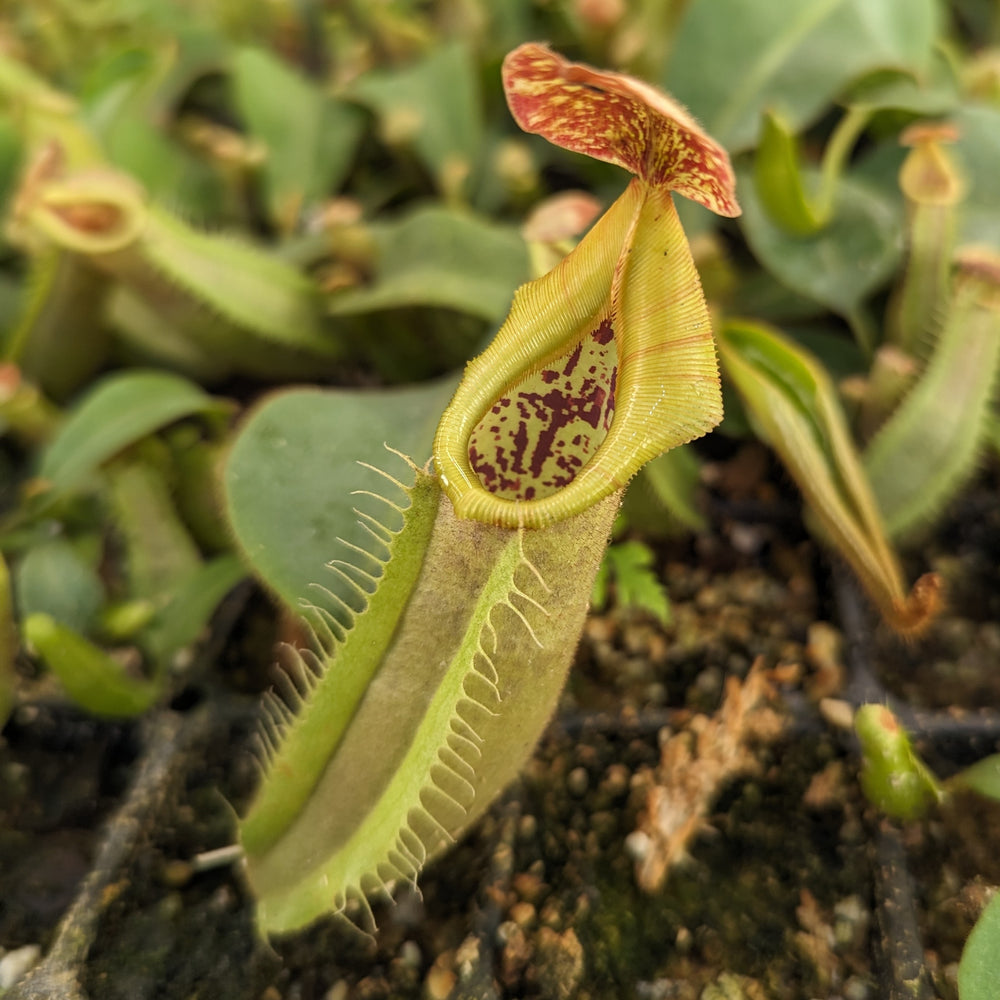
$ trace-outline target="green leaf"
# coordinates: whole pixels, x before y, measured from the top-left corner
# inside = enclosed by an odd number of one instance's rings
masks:
[[[952,777],[948,782],[948,786],[965,788],[985,797],[995,800],[1000,801],[1000,754],[995,754],[980,760]]]
[[[655,556],[648,546],[635,539],[611,545],[606,551],[593,594],[594,605],[599,606],[605,603],[608,583],[613,581],[618,607],[649,612],[665,626],[670,620],[669,600],[664,586],[655,569]]]
[[[857,139],[867,124],[871,115],[867,107],[851,107],[840,119],[828,139],[818,176],[808,190],[799,157],[798,145],[794,133],[779,115],[769,111],[765,115],[764,129],[754,162],[754,176],[757,194],[772,220],[792,236],[810,237],[825,227],[830,220],[845,164]]]
[[[959,242],[974,243],[986,243],[996,248],[1000,247],[1000,174],[996,167],[1000,159],[1000,109],[986,105],[968,104],[951,117],[958,129],[959,138],[954,147],[956,159],[969,184],[968,195],[960,209]]]
[[[38,613],[30,616],[23,624],[24,636],[43,658],[74,702],[93,714],[112,717],[130,717],[141,713],[153,705],[162,692],[162,680],[133,678],[105,652],[70,628],[60,624],[46,614]]]
[[[944,50],[935,50],[925,72],[917,76],[904,70],[887,68],[875,71],[858,80],[844,97],[850,104],[863,104],[873,109],[888,111],[903,111],[922,117],[933,117],[951,112],[959,102],[961,83],[956,74],[956,66]]]
[[[828,225],[810,237],[795,237],[770,220],[748,175],[744,174],[740,188],[744,212],[741,222],[744,233],[756,257],[776,278],[793,290],[825,305],[844,316],[853,314],[867,295],[887,281],[899,264],[902,241],[902,197],[891,203],[881,191],[876,191],[848,176],[841,179],[837,189],[833,215]],[[805,175],[809,184],[815,173],[807,170]]]
[[[91,632],[95,627],[105,600],[104,589],[94,567],[83,558],[77,547],[66,538],[54,538],[30,549],[16,567],[15,575],[18,610],[22,620],[35,613],[45,613],[64,625],[82,633]]]
[[[83,94],[87,122],[100,138],[109,161],[138,179],[155,200],[172,205],[188,218],[217,219],[224,215],[220,208],[228,202],[218,169],[171,134],[170,127],[195,77],[221,65],[225,43],[219,35],[195,29],[171,31],[167,42],[137,49],[117,48],[91,74]]]
[[[529,277],[528,248],[515,228],[494,223],[467,213],[431,206],[418,209],[401,220],[371,226],[377,250],[377,260],[371,284],[337,293],[329,300],[333,315],[349,315],[417,306],[445,307],[495,323],[506,315],[515,288]]]
[[[403,70],[375,70],[360,76],[353,89],[354,97],[371,107],[379,116],[383,137],[392,144],[411,147],[429,171],[440,188],[447,192],[458,191],[462,181],[475,165],[482,138],[482,115],[477,75],[469,49],[465,44],[453,42],[434,46],[423,60]]]
[[[239,50],[232,60],[232,79],[237,106],[251,134],[265,145],[267,154],[263,169],[271,215],[286,225],[294,223],[305,206],[335,193],[351,164],[364,123],[363,111],[328,96],[320,83],[307,80],[266,50],[246,47]]]
[[[706,518],[696,503],[700,478],[701,462],[692,447],[683,445],[672,449],[653,459],[642,468],[627,493],[625,503],[629,524],[654,537],[662,537],[676,533],[678,529],[689,531],[704,530],[707,526]]]
[[[1000,892],[993,896],[973,928],[963,950],[958,969],[958,987],[961,1000],[995,1000],[998,980],[1000,982]]]
[[[495,224],[474,215],[428,206],[397,221],[372,225],[376,259],[370,283],[334,293],[327,302],[337,322],[340,341],[350,343],[359,362],[375,370],[389,384],[427,379],[462,365],[482,342],[485,335],[499,324],[509,308],[515,290],[528,276],[528,256],[523,238],[511,227]]]
[[[94,138],[78,120],[76,102],[69,96],[58,91],[26,64],[4,53],[0,58],[0,103],[6,108],[16,108],[14,119],[27,148],[34,150],[49,142],[57,143],[65,155],[66,162],[75,166],[91,166],[102,161],[102,155]]]
[[[762,112],[769,107],[781,114],[795,131],[815,120],[851,81],[874,69],[891,66],[920,74],[929,63],[940,17],[939,5],[933,0],[914,0],[902,5],[893,0],[787,0],[779,4],[762,4],[739,0],[693,0],[681,25],[664,82],[667,89],[695,112],[711,134],[731,150],[747,148],[757,142]]]
[[[150,268],[156,272],[156,281],[149,275],[133,289],[165,313],[173,307],[176,319],[188,310],[187,320],[209,343],[212,351],[239,364],[268,367],[281,364],[287,356],[339,357],[344,350],[322,325],[319,289],[309,277],[274,254],[245,239],[195,230],[177,217],[151,206],[145,218],[142,238],[135,243],[135,262],[128,252],[119,256],[120,276],[127,282],[135,279],[134,268]],[[229,322],[196,323],[193,315],[200,311],[213,319],[212,310]]]
[[[754,179],[757,196],[772,221],[790,235],[804,237],[811,236],[821,229],[827,220],[819,215],[804,187],[798,148],[794,134],[780,117],[771,112],[766,112],[761,136],[754,163]]]
[[[110,376],[97,383],[71,412],[62,428],[42,455],[38,474],[50,483],[54,491],[63,492],[80,486],[106,461],[126,447],[176,420],[201,412],[218,412],[224,405],[184,378],[164,372],[132,371]]]
[[[250,413],[235,441],[224,469],[224,498],[234,537],[250,567],[290,608],[301,609],[301,601],[315,597],[314,585],[321,584],[350,600],[352,596],[324,566],[338,552],[338,537],[358,546],[370,541],[354,507],[370,510],[383,518],[385,507],[352,495],[352,491],[369,490],[384,495],[387,483],[380,475],[357,464],[361,462],[388,469],[398,461],[385,451],[386,443],[422,464],[429,457],[433,435],[441,411],[454,390],[455,379],[451,378],[413,388],[364,391],[300,389],[275,394]]]
[[[756,431],[777,452],[809,504],[823,536],[847,560],[891,624],[903,631],[922,627],[936,608],[938,579],[928,574],[909,595],[905,594],[901,569],[888,538],[873,494],[832,382],[823,367],[807,352],[773,329],[743,321],[731,321],[720,329],[719,348],[725,370],[738,389]]]
[[[245,575],[243,564],[235,555],[227,554],[215,558],[198,569],[176,588],[173,598],[154,619],[143,635],[142,643],[159,663],[165,666],[176,653],[195,642],[222,600]]]

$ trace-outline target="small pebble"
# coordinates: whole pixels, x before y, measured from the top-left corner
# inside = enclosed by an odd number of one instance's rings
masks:
[[[631,774],[629,770],[624,764],[616,763],[608,766],[601,788],[610,796],[617,797],[625,794],[629,790]]]
[[[520,872],[513,877],[512,886],[519,898],[536,904],[548,891],[548,887],[543,881],[539,874],[532,872]]]
[[[429,971],[424,982],[424,994],[427,1000],[447,1000],[455,986],[457,979],[455,972],[449,968],[435,964]]]
[[[586,793],[589,783],[589,778],[587,770],[582,767],[576,767],[571,771],[567,777],[567,787],[571,794],[577,797],[581,797]]]
[[[405,940],[400,949],[399,956],[404,965],[413,968],[419,967],[422,961],[422,953],[418,944],[412,940]]]
[[[852,976],[845,981],[842,991],[844,1000],[869,1000],[873,996],[871,988],[867,981],[858,976]]]
[[[691,950],[693,943],[693,937],[690,930],[685,926],[681,926],[677,932],[675,940],[675,947],[678,953],[682,955],[688,954]]]
[[[834,906],[834,933],[837,947],[846,948],[866,935],[871,915],[860,896],[852,895],[837,902]]]
[[[539,918],[542,924],[549,928],[554,928],[558,929],[563,924],[563,914],[561,908],[555,900],[549,900],[542,908],[539,915]]]
[[[0,960],[0,990],[6,990],[12,987],[24,977],[38,962],[41,956],[41,947],[36,944],[29,944],[7,952]]]
[[[536,958],[535,973],[542,995],[557,1000],[568,1000],[575,995],[582,981],[585,968],[585,961],[583,949],[574,931],[570,928],[561,934],[549,928],[542,928],[536,939]]]
[[[666,686],[660,682],[653,682],[646,687],[645,692],[645,701],[651,706],[658,707],[666,704],[669,697],[669,692]]]
[[[164,864],[160,877],[163,884],[171,888],[181,888],[189,882],[194,872],[193,866],[188,861],[181,859],[171,859]]]
[[[518,825],[518,837],[523,842],[531,841],[536,837],[538,827],[537,818],[533,815],[527,814],[521,816]]]
[[[819,704],[820,713],[828,723],[840,729],[849,730],[853,728],[853,709],[850,703],[839,699],[829,698],[822,698]]]

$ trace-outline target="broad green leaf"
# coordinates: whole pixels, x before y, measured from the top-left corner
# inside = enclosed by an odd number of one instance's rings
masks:
[[[958,987],[961,1000],[995,1000],[1000,974],[1000,893],[996,893],[987,905],[966,941],[958,968]]]
[[[435,206],[420,208],[399,221],[373,224],[371,231],[377,250],[374,274],[371,284],[335,293],[328,301],[333,315],[350,315],[418,306],[446,307],[493,322],[501,320],[509,307],[513,292],[528,276],[528,253],[523,239],[515,229],[473,215]]]
[[[182,29],[171,33],[169,43],[138,49],[115,49],[107,61],[94,69],[84,92],[84,115],[105,149],[108,161],[139,180],[154,199],[172,206],[187,217],[207,220],[223,218],[227,197],[218,169],[169,132],[178,108],[196,75],[221,67],[225,42],[217,35],[203,31]]]
[[[46,613],[60,623],[81,633],[91,633],[94,629],[105,601],[104,589],[95,568],[81,554],[77,547],[65,538],[57,537],[30,548],[15,569],[16,593],[19,614],[22,620],[35,613]]]
[[[968,181],[968,195],[960,210],[959,242],[988,244],[1000,249],[1000,172],[996,169],[1000,160],[1000,109],[984,105],[967,104],[949,118],[957,127],[959,138],[953,149],[955,158]]]
[[[783,327],[793,324],[813,321],[828,316],[827,311],[814,300],[794,291],[780,281],[768,270],[755,268],[752,272],[748,272],[733,289],[728,304],[730,314],[753,316]]]
[[[163,689],[162,678],[144,679],[130,676],[123,667],[97,646],[76,632],[43,613],[35,613],[23,623],[23,632],[26,639],[38,652],[74,702],[95,715],[114,717],[129,717],[137,715],[151,707],[159,697]]]
[[[852,314],[868,294],[884,283],[898,266],[901,254],[902,232],[902,197],[889,202],[884,195],[846,176],[839,182],[832,218],[827,226],[812,236],[796,238],[770,220],[762,205],[749,175],[742,175],[741,193],[744,209],[742,228],[755,256],[773,275],[794,291],[813,299],[846,316]],[[814,174],[806,170],[807,183]]]
[[[76,103],[73,98],[58,91],[26,64],[4,53],[0,57],[0,105],[6,109],[16,109],[13,119],[19,131],[25,151],[32,156],[51,143],[57,143],[67,162],[79,167],[88,167],[102,161],[102,154],[93,136],[78,120]]]
[[[956,66],[943,50],[934,50],[927,71],[917,76],[900,69],[878,69],[855,82],[843,98],[849,104],[862,104],[874,110],[901,111],[927,118],[939,116],[952,111],[960,100],[961,82],[956,75]]]
[[[803,184],[802,167],[794,134],[779,116],[767,111],[764,117],[762,133],[754,161],[754,179],[757,196],[772,222],[792,236],[807,237],[819,231],[828,221],[817,212],[811,192],[806,191]]]
[[[948,782],[948,787],[955,787],[966,788],[978,794],[1000,802],[1000,755],[995,754],[980,760],[952,777]]]
[[[351,344],[356,358],[377,371],[388,384],[430,378],[460,366],[504,317],[515,289],[528,277],[528,257],[525,242],[514,229],[465,213],[430,206],[417,210],[398,222],[377,223],[371,227],[376,253],[371,282],[335,293],[328,299],[341,342]]]
[[[807,185],[799,155],[798,145],[794,132],[780,116],[770,111],[765,113],[763,131],[754,161],[754,177],[758,197],[774,223],[792,236],[809,237],[825,227],[830,220],[844,167],[854,145],[871,116],[866,107],[852,107],[842,116],[828,139],[819,171],[814,184]]]
[[[890,545],[872,491],[850,434],[835,390],[825,370],[809,354],[776,331],[750,322],[731,321],[720,330],[719,345],[724,368],[736,386],[759,435],[775,449],[806,499],[820,527],[821,533],[851,566],[888,621],[901,631],[917,630],[927,624],[937,607],[939,581],[932,573],[921,578],[907,596],[897,556]]]
[[[834,383],[838,383],[843,379],[863,374],[870,369],[871,362],[854,340],[848,337],[833,317],[828,316],[825,323],[813,323],[808,325],[780,324],[781,331],[816,358]]]
[[[652,537],[663,537],[680,531],[698,531],[707,528],[707,522],[697,503],[701,461],[691,446],[678,446],[647,462],[630,486],[624,503],[629,525]]]
[[[420,466],[428,459],[435,426],[456,382],[450,378],[415,388],[365,391],[301,389],[276,394],[251,412],[235,441],[224,470],[225,504],[236,541],[255,574],[291,608],[300,609],[302,601],[315,599],[317,584],[352,597],[324,565],[339,552],[338,537],[360,546],[371,539],[353,508],[358,507],[382,519],[388,514],[385,505],[351,493],[366,489],[399,503],[397,493],[381,476],[357,463],[364,462],[383,470],[398,467],[398,460],[385,450],[385,443],[409,456]]]
[[[378,113],[383,137],[389,144],[412,148],[444,193],[458,193],[466,176],[475,168],[482,137],[482,114],[477,76],[469,49],[464,43],[450,42],[432,48],[420,62],[403,70],[373,70],[361,76],[352,88],[352,95]]]
[[[328,96],[321,82],[307,80],[266,50],[246,47],[239,50],[232,60],[234,96],[239,110],[252,136],[264,143],[267,155],[262,169],[267,185],[267,196],[272,216],[288,229],[296,222],[303,208],[320,199],[335,194],[352,161],[364,122],[363,111]]]
[[[38,472],[56,491],[65,491],[80,486],[106,461],[126,447],[176,420],[197,413],[218,413],[224,406],[186,379],[169,373],[148,371],[131,371],[110,376],[98,382],[70,413],[61,429],[43,454]]]
[[[664,81],[666,87],[694,111],[712,134],[731,150],[744,149],[757,142],[762,112],[769,108],[779,112],[796,131],[816,119],[850,82],[882,66],[921,74],[930,61],[940,15],[936,0],[914,0],[902,5],[893,0],[789,0],[765,5],[749,0],[693,0],[681,25]]]
[[[221,601],[246,574],[243,564],[235,555],[225,554],[205,563],[176,588],[171,600],[156,616],[143,635],[142,644],[160,664],[166,666],[172,656],[197,640]]]

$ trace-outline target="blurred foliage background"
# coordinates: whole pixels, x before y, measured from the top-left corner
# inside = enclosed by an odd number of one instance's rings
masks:
[[[907,593],[895,547],[914,544],[1000,441],[993,402],[1000,272],[1000,19],[986,0],[793,0],[773,8],[734,0],[463,0],[252,4],[49,0],[7,5],[0,14],[0,189],[6,212],[0,246],[0,549],[5,559],[0,707],[65,694],[97,714],[134,715],[188,684],[189,649],[225,593],[249,571],[292,610],[322,573],[332,540],[356,531],[351,493],[369,483],[357,460],[378,463],[384,441],[422,461],[460,366],[491,338],[519,284],[553,266],[625,184],[621,172],[517,132],[504,106],[498,67],[507,50],[526,40],[546,40],[567,56],[634,73],[677,96],[734,156],[744,217],[723,221],[689,203],[680,208],[718,324],[727,410],[719,440],[763,439],[780,457],[805,496],[811,528],[849,561],[885,615],[901,629],[919,627],[934,608],[926,593]],[[631,493],[623,525],[641,538],[704,528],[700,445],[673,451],[648,467]],[[599,587],[666,617],[670,611],[648,554],[633,539],[611,554]]]

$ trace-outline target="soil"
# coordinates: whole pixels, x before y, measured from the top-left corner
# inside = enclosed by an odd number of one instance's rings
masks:
[[[852,736],[833,722],[829,706],[862,690],[893,698],[932,767],[944,777],[999,746],[1000,672],[1000,519],[991,490],[969,496],[913,563],[918,571],[934,567],[947,577],[951,606],[926,637],[906,644],[883,631],[845,573],[827,563],[800,526],[797,512],[768,494],[715,496],[712,531],[698,539],[655,543],[672,601],[669,626],[613,609],[590,619],[563,704],[522,779],[463,841],[423,873],[420,895],[403,889],[394,905],[376,904],[377,932],[365,935],[345,919],[331,918],[288,938],[265,944],[254,935],[251,901],[233,865],[202,869],[193,859],[231,842],[233,809],[246,802],[255,781],[249,745],[275,628],[262,598],[242,596],[215,637],[214,670],[166,710],[131,725],[96,721],[52,701],[20,707],[4,731],[0,754],[0,966],[29,945],[49,956],[4,999],[88,997],[92,1000],[347,1000],[541,997],[556,1000],[733,1000],[955,996],[955,971],[963,941],[1000,877],[1000,805],[958,796],[923,820],[898,826],[877,816],[859,792]],[[738,765],[722,773],[681,859],[655,893],[637,886],[635,840],[667,739],[717,720],[732,677],[743,684],[758,658],[769,673],[767,709],[781,719],[781,733],[740,744]]]

